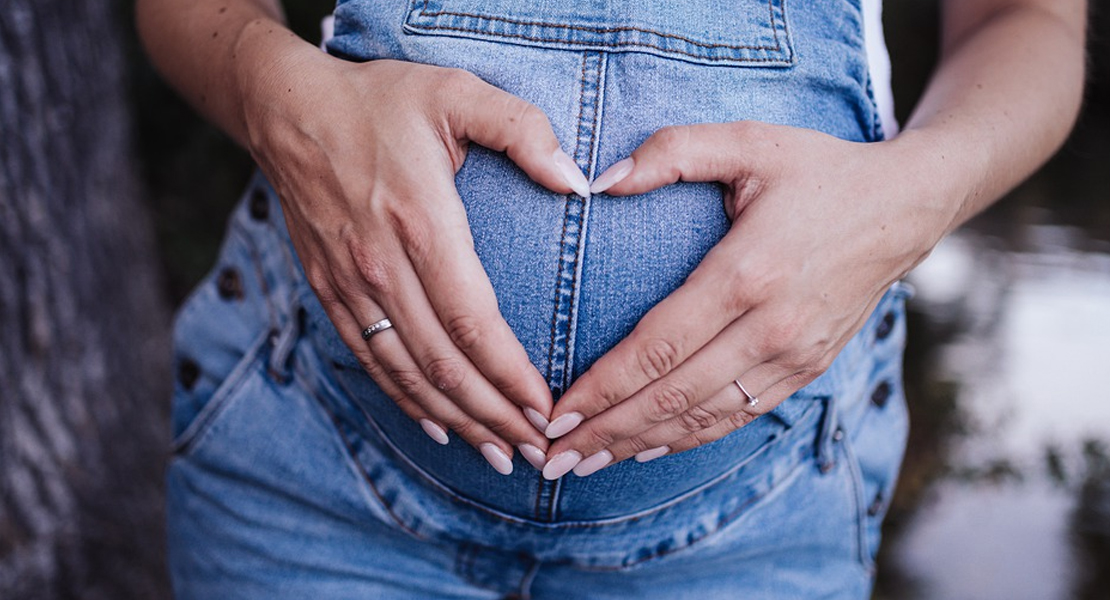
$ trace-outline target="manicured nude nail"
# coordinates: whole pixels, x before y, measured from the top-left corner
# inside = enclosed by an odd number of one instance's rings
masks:
[[[546,428],[544,432],[547,438],[554,439],[560,437],[568,433],[584,421],[584,417],[581,413],[573,412],[561,416],[550,423]]]
[[[573,469],[582,459],[581,453],[572,450],[560,453],[553,457],[546,465],[543,470],[543,475],[545,479],[552,480],[558,479]]]
[[[518,446],[522,456],[536,469],[542,471],[546,464],[546,454],[537,447],[530,444],[525,443]]]
[[[536,410],[530,407],[525,407],[523,411],[526,417],[538,431],[543,432],[548,428],[549,420]]]
[[[585,459],[574,467],[573,471],[577,476],[584,477],[592,474],[611,463],[613,459],[612,453],[607,450],[602,450]]]
[[[426,434],[439,444],[443,445],[447,445],[449,441],[447,433],[445,430],[433,422],[427,419],[420,419],[419,423]]]
[[[595,180],[590,186],[590,191],[595,194],[604,192],[627,177],[633,169],[635,165],[633,158],[626,158],[614,164],[599,176]]]
[[[654,448],[643,451],[635,455],[635,460],[641,463],[645,463],[668,454],[671,450],[669,446],[664,445],[659,447]]]
[[[499,473],[503,475],[507,475],[511,474],[513,470],[513,466],[511,458],[502,451],[499,447],[492,443],[482,443],[479,447],[481,453],[493,468]]]
[[[590,188],[589,183],[584,175],[575,162],[564,152],[560,149],[557,149],[553,157],[555,166],[560,172],[568,186],[570,186],[575,193],[585,198],[590,197]]]

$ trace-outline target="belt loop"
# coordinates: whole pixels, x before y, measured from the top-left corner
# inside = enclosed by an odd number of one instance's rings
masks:
[[[816,459],[819,470],[823,473],[827,473],[835,467],[835,453],[833,444],[839,441],[843,434],[840,429],[838,422],[835,397],[831,395],[825,398],[825,412],[822,419],[816,445]]]

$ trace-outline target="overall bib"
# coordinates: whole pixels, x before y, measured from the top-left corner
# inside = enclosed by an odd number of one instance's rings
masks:
[[[896,284],[826,373],[767,414],[716,443],[647,463],[625,461],[587,477],[546,481],[518,455],[511,476],[496,474],[477,451],[455,436],[447,447],[434,443],[367,376],[338,336],[303,277],[275,193],[258,175],[234,215],[217,265],[177,315],[175,353],[179,374],[173,407],[174,455],[168,475],[170,563],[178,598],[745,598],[867,598],[881,521],[895,482],[908,428],[901,383],[905,288]],[[396,59],[464,69],[546,112],[563,147],[591,179],[666,125],[754,120],[815,129],[850,141],[879,141],[883,134],[869,79],[860,3],[852,0],[635,0],[571,2],[508,0],[346,0],[338,3],[329,53],[348,60]],[[456,179],[480,258],[495,289],[502,314],[557,397],[691,272],[730,227],[716,185],[681,183],[633,198],[560,196],[535,185],[504,156],[473,145]]]

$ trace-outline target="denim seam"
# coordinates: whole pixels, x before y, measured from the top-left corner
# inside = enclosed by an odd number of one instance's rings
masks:
[[[566,197],[563,224],[560,237],[558,266],[555,276],[555,292],[552,305],[551,333],[546,374],[546,381],[557,401],[563,390],[562,382],[557,383],[555,374],[558,336],[558,319],[560,312],[561,288],[561,280],[565,271],[565,249],[571,217],[571,203],[574,197],[573,193]],[[536,493],[533,516],[539,520],[554,521],[554,509],[562,481],[549,482],[542,477]],[[580,129],[585,112],[585,93],[587,82],[588,53],[583,53],[579,82],[579,108],[575,126]],[[576,134],[576,156],[580,134],[580,130]]]
[[[555,279],[555,290],[551,332],[546,379],[557,399],[568,386],[573,365],[575,328],[577,323],[578,290],[591,200],[574,194],[566,195],[563,225],[559,246],[559,261]],[[599,125],[601,91],[606,54],[589,52],[583,54],[580,82],[578,115],[575,125],[576,130],[574,156],[575,165],[584,165],[591,173]],[[553,483],[542,480],[537,492],[534,515],[537,519],[553,521],[557,518],[555,513],[562,484],[558,480]]]
[[[171,452],[176,455],[186,456],[194,452],[223,411],[230,405],[236,391],[243,386],[262,359],[262,350],[269,343],[269,332],[263,332],[257,336],[232,370],[192,420],[175,439],[171,441]]]
[[[564,270],[565,260],[565,254],[562,249],[567,237],[568,227],[570,219],[569,211],[565,209],[563,224],[560,239],[560,247],[559,258],[555,280],[555,295],[553,300],[548,359],[546,371],[547,383],[551,386],[554,375],[559,307],[559,295],[560,289],[559,280]],[[582,63],[579,81],[579,107],[578,116],[575,122],[576,127],[581,123],[584,113],[584,98],[586,82],[588,53],[584,53],[582,57]],[[569,205],[569,199],[573,197],[573,193],[566,198]]]
[[[769,26],[776,42],[775,46],[716,44],[701,42],[682,36],[639,27],[595,27],[538,21],[527,21],[491,15],[445,11],[431,12],[427,11],[427,0],[423,0],[420,10],[420,17],[434,18],[443,16],[502,22],[511,25],[534,27],[554,28],[600,34],[628,32],[637,32],[675,40],[694,46],[711,49],[771,51],[783,52],[783,45],[778,36],[779,24],[775,18],[773,1],[768,0]],[[669,48],[646,42],[610,42],[602,43],[583,40],[544,38],[515,33],[493,32],[471,27],[440,25],[418,25],[407,21],[405,27],[427,31],[441,30],[467,32],[491,36],[515,38],[538,42],[563,43],[577,45],[597,45],[612,48],[634,46],[654,48],[664,52],[671,52],[708,60],[739,62],[779,62],[792,60],[792,53],[787,52],[786,58],[746,58],[731,57],[717,58],[673,48]],[[790,39],[785,17],[787,0],[781,2],[784,19],[781,25],[784,35]]]
[[[690,548],[729,527],[754,506],[766,498],[782,486],[789,482],[807,464],[804,460],[798,462],[786,473],[781,476],[774,485],[768,487],[760,493],[754,494],[739,506],[718,519],[714,528],[705,530],[701,535],[686,537],[686,544],[672,546],[646,554],[637,554],[635,560],[627,560],[618,566],[579,566],[584,570],[599,572],[620,572],[649,561],[661,558]]]
[[[531,563],[522,578],[518,590],[521,600],[531,600],[532,596],[531,591],[531,587],[537,575],[541,565],[540,561],[530,558]]]
[[[574,270],[571,283],[572,297],[570,308],[564,376],[564,388],[569,386],[569,382],[574,378],[574,368],[580,287],[584,265],[591,208],[593,202],[592,197],[583,200],[578,237],[577,253],[573,264]],[[598,58],[597,73],[595,78],[593,104],[589,140],[583,157],[588,178],[592,180],[596,175],[598,149],[603,119],[604,97],[608,58],[607,53],[599,53]]]
[[[448,501],[473,508],[492,518],[505,523],[556,530],[582,530],[624,525],[650,518],[681,503],[689,501],[736,477],[742,469],[763,457],[771,448],[786,443],[792,448],[806,445],[806,443],[783,436],[777,436],[773,442],[766,443],[743,461],[734,465],[723,473],[698,486],[664,502],[632,514],[592,521],[570,521],[557,523],[533,521],[505,514],[457,494],[414,464],[386,438],[382,438],[388,446],[434,488],[440,491]],[[382,432],[375,421],[360,408],[358,409],[381,436]],[[818,409],[811,407],[807,412]],[[806,462],[799,459],[798,464]]]
[[[865,495],[865,485],[859,463],[847,435],[840,443],[848,466],[856,510],[855,520],[856,530],[857,559],[862,567],[870,574],[874,575],[875,565],[871,557],[867,537],[867,520],[866,507],[868,500]]]
[[[362,461],[358,459],[358,452],[348,441],[346,432],[348,427],[336,413],[328,407],[328,403],[320,397],[323,392],[315,384],[311,387],[305,386],[305,390],[328,417],[332,424],[333,431],[343,450],[348,464],[370,491],[377,503],[379,508],[388,515],[393,522],[404,531],[415,538],[423,540],[428,538],[408,525],[392,510],[366,470]],[[312,381],[317,379],[307,377],[303,379]]]

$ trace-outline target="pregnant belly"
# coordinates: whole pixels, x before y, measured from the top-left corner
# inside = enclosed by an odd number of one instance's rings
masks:
[[[694,56],[666,42],[683,36],[672,36],[640,52],[574,51],[528,43],[507,43],[442,34],[421,35],[424,21],[411,19],[404,34],[388,19],[372,16],[367,6],[394,3],[359,0],[341,5],[332,52],[355,59],[397,58],[469,70],[496,86],[534,103],[547,114],[563,147],[591,178],[632,151],[654,131],[668,125],[753,119],[816,129],[847,139],[864,140],[877,135],[861,52],[830,54],[823,40],[775,37],[782,53],[772,60],[739,49],[741,61],[721,66],[717,54]],[[718,187],[707,184],[677,184],[643,195],[629,198],[560,196],[536,186],[501,154],[473,147],[457,179],[479,256],[494,287],[502,314],[557,397],[595,361],[624,337],[650,308],[677,287],[729,228]],[[475,451],[456,438],[446,448],[432,442],[359,369],[345,369],[339,376],[346,392],[366,416],[365,429],[412,473],[450,498],[505,517],[539,523],[591,522],[617,519],[663,506],[748,463],[813,408],[821,380],[745,428],[711,445],[644,464],[627,460],[583,479],[572,475],[550,483],[518,456],[511,476],[496,474]],[[807,23],[828,33],[832,21],[815,11],[793,16],[792,28],[805,32]],[[329,333],[333,353],[344,354],[338,340]],[[782,34],[773,14],[770,35]],[[729,48],[763,48],[753,42]]]

